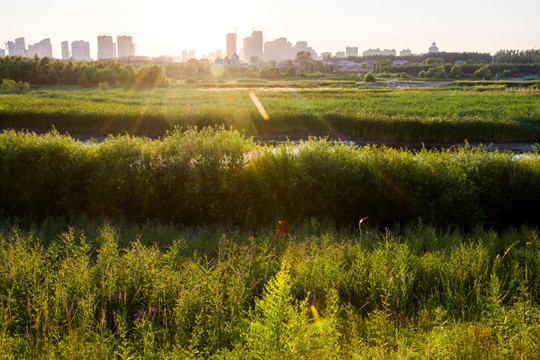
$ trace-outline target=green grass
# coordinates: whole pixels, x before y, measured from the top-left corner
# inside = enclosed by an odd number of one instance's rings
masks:
[[[315,221],[293,224],[291,236],[282,239],[268,229],[242,230],[221,226],[180,229],[171,226],[95,223],[80,219],[67,228],[62,222],[49,220],[32,225],[4,222],[0,228],[0,356],[6,358],[66,358],[75,359],[146,358],[256,358],[260,359],[333,358],[494,358],[534,358],[540,349],[540,245],[538,231],[526,228],[499,233],[479,230],[467,233],[443,232],[421,225],[379,232],[365,225],[361,231],[335,228]]]
[[[490,142],[517,141],[540,141],[540,93],[534,90],[480,89],[454,86],[448,87],[412,89],[364,89],[351,82],[352,89],[338,80],[300,80],[292,82],[275,82],[246,79],[246,82],[195,84],[181,85],[177,87],[133,90],[120,88],[104,91],[97,89],[44,87],[35,89],[23,95],[0,95],[0,126],[20,128],[47,129],[54,127],[62,132],[100,135],[129,133],[139,135],[160,136],[177,125],[185,127],[190,126],[224,125],[243,130],[249,135],[260,134],[286,134],[290,132],[325,133],[339,137],[342,133],[377,140],[460,142],[464,140]],[[253,90],[270,116],[270,121],[264,121],[248,96]]]

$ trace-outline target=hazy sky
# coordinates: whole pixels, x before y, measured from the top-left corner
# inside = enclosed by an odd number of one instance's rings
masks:
[[[26,0],[22,1],[1,1],[0,42],[24,36],[27,44],[33,44],[45,38],[51,38],[54,57],[61,57],[60,41],[90,40],[91,56],[95,58],[97,51],[97,35],[105,31],[115,37],[122,32],[130,32],[136,44],[137,55],[158,56],[164,54],[179,56],[182,49],[195,50],[198,57],[218,49],[225,49],[225,34],[238,28],[238,50],[242,47],[243,38],[250,35],[252,28],[263,31],[264,42],[285,36],[292,44],[303,39],[319,53],[343,51],[347,45],[359,47],[360,53],[370,48],[409,49],[416,53],[426,52],[434,40],[442,51],[471,51],[493,53],[501,49],[540,49],[540,0],[515,0],[511,2],[498,0],[456,0],[452,1],[402,0],[370,1],[356,0],[326,1],[316,0],[276,0],[263,2],[254,0],[227,1],[208,0],[176,1],[154,0],[150,1],[102,0],[83,2],[69,0]]]

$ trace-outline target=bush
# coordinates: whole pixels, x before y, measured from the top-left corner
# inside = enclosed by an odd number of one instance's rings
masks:
[[[110,89],[109,83],[107,82],[100,82],[98,86],[99,89],[103,91],[106,91]]]
[[[372,72],[369,72],[364,76],[363,81],[366,83],[372,83],[376,81],[376,79]]]
[[[29,83],[27,82],[21,82],[23,81],[15,82],[14,80],[8,79],[3,79],[1,87],[3,92],[6,93],[16,93],[20,94],[25,92],[25,91],[29,89]]]
[[[198,83],[198,80],[194,78],[187,78],[183,81],[187,84],[193,84]]]

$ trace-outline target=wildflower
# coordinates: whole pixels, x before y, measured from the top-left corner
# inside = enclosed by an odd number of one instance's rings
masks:
[[[132,316],[134,316],[134,319],[136,319],[140,316],[136,313]]]
[[[142,312],[142,310],[138,310],[138,313],[141,314]]]
[[[151,310],[151,312],[155,312],[155,307],[152,307]]]

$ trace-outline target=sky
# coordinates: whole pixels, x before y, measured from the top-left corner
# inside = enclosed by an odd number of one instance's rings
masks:
[[[275,0],[271,1],[243,0],[170,1],[162,0],[99,0],[84,2],[69,0],[27,0],[23,1],[3,1],[0,25],[0,48],[5,48],[4,41],[24,37],[28,46],[45,38],[51,38],[54,57],[61,57],[61,41],[89,40],[92,58],[97,58],[97,36],[101,33],[108,33],[114,36],[127,32],[133,36],[137,55],[154,57],[162,55],[180,56],[182,50],[195,50],[197,57],[219,49],[225,50],[225,33],[238,31],[238,50],[242,47],[244,37],[250,36],[252,29],[263,31],[264,42],[285,36],[293,45],[298,41],[305,41],[319,53],[345,51],[345,46],[357,46],[360,52],[373,48],[402,50],[409,49],[414,53],[425,53],[434,40],[441,51],[452,52],[488,52],[492,54],[501,49],[540,49],[540,0],[515,0],[511,2],[499,0],[455,0],[451,1],[403,0],[370,1],[358,0],[325,1],[319,0]]]

